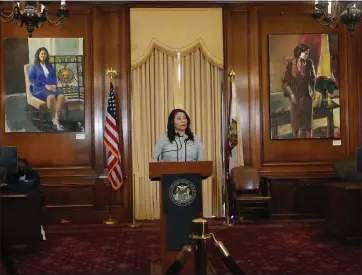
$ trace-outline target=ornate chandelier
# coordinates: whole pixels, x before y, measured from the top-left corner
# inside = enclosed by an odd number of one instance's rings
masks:
[[[5,14],[0,8],[0,16],[1,22],[8,23],[12,22],[14,20],[16,21],[16,25],[20,27],[25,24],[27,27],[28,36],[31,37],[35,27],[37,28],[41,27],[43,23],[47,21],[50,25],[55,27],[64,23],[65,20],[68,16],[69,12],[66,8],[65,1],[61,1],[60,8],[57,12],[57,20],[50,20],[48,13],[48,5],[53,1],[14,1],[13,10],[10,14]]]
[[[336,0],[330,1],[321,1],[315,0],[315,9],[312,15],[312,17],[322,25],[334,28],[338,27],[340,21],[345,24],[350,32],[351,36],[353,36],[356,26],[361,20],[362,16],[361,9],[361,3],[356,1],[340,1]]]

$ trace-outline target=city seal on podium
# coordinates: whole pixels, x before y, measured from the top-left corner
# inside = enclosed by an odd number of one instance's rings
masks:
[[[179,179],[175,181],[174,181],[170,187],[169,190],[169,196],[172,202],[176,205],[180,207],[185,207],[191,204],[195,200],[196,196],[196,188],[194,184],[190,181],[186,179]]]

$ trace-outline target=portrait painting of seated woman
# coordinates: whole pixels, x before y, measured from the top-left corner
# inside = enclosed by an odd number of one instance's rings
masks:
[[[6,59],[11,61],[6,63],[6,116],[6,132],[84,132],[84,76],[83,38],[30,38],[26,39],[6,39]]]

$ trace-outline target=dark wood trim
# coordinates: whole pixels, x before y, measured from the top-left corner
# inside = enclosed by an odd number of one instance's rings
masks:
[[[359,100],[358,98],[359,105],[358,110],[359,108],[359,113],[358,118],[359,116],[359,122],[358,126],[359,130],[359,135],[358,146],[362,147],[362,61],[361,63],[362,57],[362,51],[359,49],[362,49],[362,24],[359,24],[355,37],[356,41],[358,37],[358,43],[356,49],[355,47],[355,51],[357,51],[357,56],[356,60],[358,61],[357,73],[358,79],[358,94]]]
[[[122,130],[124,159],[122,165],[126,172],[125,176],[128,184],[123,187],[123,198],[124,206],[128,211],[126,217],[130,220],[132,219],[133,199],[132,192],[134,183],[133,181],[132,148],[132,109],[131,78],[131,50],[130,43],[131,39],[130,34],[130,12],[129,7],[122,7],[119,12],[121,29],[120,47],[121,53],[121,77],[121,81],[120,85],[122,92],[122,101],[121,105],[122,111]]]
[[[305,170],[285,169],[278,169],[272,170],[262,169],[261,171],[261,175],[270,179],[291,179],[312,178],[335,178],[336,174],[334,173],[330,167],[327,167],[326,166],[326,170],[321,170],[312,169],[314,170],[309,170],[303,169]],[[327,169],[329,168],[329,172]]]
[[[320,162],[312,162],[314,161],[309,162],[305,161],[307,162],[272,162],[266,163],[262,166],[266,168],[271,167],[269,168],[276,167],[291,167],[289,166],[296,167],[316,167],[327,166],[331,165],[332,161]]]
[[[3,125],[1,122],[0,127],[0,145],[4,144],[3,143],[3,138],[5,131],[5,103],[3,105],[3,102],[5,102],[5,73],[4,74],[5,68],[5,53],[4,55],[5,50],[3,48],[4,42],[3,44],[0,40],[0,58],[1,62],[0,67],[0,114],[0,121],[4,121]],[[0,23],[0,37],[2,41],[3,39],[3,29],[4,23]],[[0,3],[0,7],[2,7],[4,3]]]
[[[343,90],[340,94],[340,98],[341,128],[341,140],[346,143],[345,148],[347,157],[352,152],[351,148],[355,142],[354,141],[354,135],[350,135],[350,129],[354,127],[353,123],[356,119],[353,114],[355,108],[353,102],[352,94],[350,91],[351,84],[350,81],[352,81],[352,85],[354,86],[350,70],[355,66],[348,66],[353,59],[353,54],[350,49],[353,43],[349,38],[349,34],[346,26],[343,30],[343,34],[340,30],[339,33],[339,49],[341,53],[345,48],[345,56],[343,59],[339,57],[340,87]],[[348,125],[348,127],[344,127],[341,125]],[[345,104],[342,103],[345,102]]]
[[[254,7],[250,9],[249,18],[249,57],[250,55],[249,63],[250,71],[249,69],[248,79],[250,83],[250,99],[251,103],[249,123],[250,123],[250,130],[251,134],[250,136],[253,140],[250,141],[251,147],[251,164],[259,170],[263,161],[262,158],[263,158],[262,149],[263,151],[262,132],[263,127],[261,111],[262,113],[262,98],[260,94],[261,80],[260,75],[261,71],[260,64],[260,54],[261,50],[260,41],[260,30],[259,13],[258,8]]]
[[[249,70],[248,70],[250,60],[249,51],[250,46],[248,42],[249,34],[249,10],[243,9],[237,9],[236,11],[232,9],[231,15],[232,19],[233,41],[232,47],[233,53],[233,68],[235,71],[235,82],[237,87],[238,105],[240,128],[242,133],[243,155],[245,164],[251,164],[251,152],[250,147],[251,143],[250,118],[251,103],[250,96]]]
[[[104,153],[103,136],[104,120],[98,118],[103,118],[105,100],[104,102],[103,90],[105,80],[104,75],[105,75],[104,66],[105,68],[104,60],[105,62],[104,53],[105,49],[104,44],[102,39],[100,39],[103,35],[103,17],[102,13],[99,8],[95,7],[92,13],[92,31],[93,73],[93,97],[92,104],[93,124],[94,144],[92,144],[94,151],[95,158],[93,159],[95,163],[94,164],[95,169],[98,174],[103,174],[104,166]]]

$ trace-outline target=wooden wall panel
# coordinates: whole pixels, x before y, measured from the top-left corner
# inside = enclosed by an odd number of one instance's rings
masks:
[[[43,187],[44,185],[43,191],[49,206],[54,205],[60,205],[64,206],[75,205],[93,205],[95,200],[94,184],[85,182],[73,182],[66,184],[57,183],[57,184],[46,183],[45,184],[43,180]]]
[[[249,26],[248,17],[248,12],[243,6],[242,8],[230,11],[227,15],[228,16],[227,20],[232,24],[233,28],[227,28],[227,43],[225,48],[227,49],[225,67],[225,73],[228,75],[233,68],[235,75],[235,80],[237,88],[237,92],[239,101],[239,112],[242,135],[242,139],[244,151],[244,161],[247,165],[251,162],[250,137],[251,139],[249,128],[250,106],[251,102],[250,97],[248,73],[249,56],[248,55],[249,51],[248,42],[248,30]],[[227,83],[229,83],[231,79],[227,78]],[[226,88],[230,89],[229,84]]]
[[[85,73],[85,140],[76,140],[75,133],[44,133],[40,134],[36,133],[4,133],[4,127],[1,128],[1,145],[17,145],[19,155],[26,156],[33,165],[37,167],[53,167],[76,166],[91,167],[92,152],[91,147],[92,139],[91,130],[92,132],[91,105],[91,87],[92,79],[90,58],[91,54],[91,49],[89,41],[91,33],[89,14],[76,14],[72,16],[72,24],[78,27],[68,28],[53,28],[46,24],[42,29],[34,31],[33,37],[84,37]],[[10,38],[27,38],[26,28],[19,28],[14,23],[9,24],[1,24],[2,29],[1,52],[1,60],[5,61],[1,63],[2,69],[4,73],[5,62],[9,62],[5,57],[5,39]],[[1,89],[5,92],[5,84],[4,74],[1,75]],[[4,104],[1,105],[1,117],[5,118],[5,111]],[[1,92],[1,102],[5,103],[5,93]]]
[[[331,166],[332,161],[339,158],[353,158],[355,147],[362,146],[362,42],[362,24],[358,25],[355,37],[351,38],[345,26],[341,25],[339,29],[331,29],[321,26],[310,17],[313,8],[311,4],[295,3],[251,3],[247,4],[225,4],[223,14],[224,30],[225,84],[229,81],[228,74],[233,68],[236,73],[236,82],[238,90],[245,163],[261,169],[262,175],[272,178],[273,203],[276,208],[276,214],[281,215],[295,213],[312,212],[304,204],[313,193],[321,193],[323,188],[317,179],[304,183],[303,178],[325,178],[334,176]],[[127,3],[81,3],[73,2],[68,5],[71,15],[62,28],[53,28],[44,23],[44,28],[34,30],[34,37],[84,37],[84,47],[86,79],[85,109],[86,125],[85,140],[77,140],[74,133],[4,133],[5,97],[5,88],[4,77],[5,59],[4,38],[27,38],[26,28],[16,27],[14,23],[0,25],[0,56],[1,60],[0,73],[1,102],[0,107],[0,145],[16,145],[19,149],[19,154],[29,159],[32,165],[40,172],[48,204],[46,211],[48,222],[58,222],[62,217],[77,222],[99,222],[108,216],[108,203],[112,203],[112,215],[121,220],[130,220],[132,212],[132,140],[131,135],[132,99],[130,93],[130,56],[129,7]],[[342,146],[332,146],[332,140],[270,140],[269,109],[268,60],[267,35],[279,33],[294,33],[298,32],[338,32],[340,48]],[[118,76],[113,82],[116,92],[119,108],[122,166],[124,173],[124,185],[119,192],[112,192],[106,176],[106,158],[103,142],[104,115],[109,91],[109,78],[104,73],[111,66],[118,71]],[[134,2],[131,7],[186,7],[185,3],[139,4]],[[228,99],[229,86],[225,85],[224,101]],[[217,5],[208,3],[201,7]],[[317,203],[313,209],[321,208]],[[224,138],[228,130],[224,129]],[[202,6],[189,4],[194,7]]]
[[[229,71],[232,67],[236,73],[238,92],[242,99],[239,103],[241,111],[245,159],[245,163],[260,168],[264,175],[275,177],[321,177],[333,175],[331,163],[336,159],[353,157],[356,147],[360,142],[361,115],[360,101],[360,90],[356,73],[360,67],[358,60],[361,50],[357,50],[361,32],[357,31],[354,38],[350,37],[347,28],[342,25],[337,29],[325,28],[311,18],[312,4],[290,3],[274,3],[272,4],[234,4],[227,8],[229,17],[225,29],[232,34],[232,39],[227,36],[228,42],[227,50],[231,52],[226,65]],[[270,140],[269,101],[268,34],[295,33],[327,33],[329,32],[339,33],[339,62],[341,82],[341,146],[333,146],[332,139]]]
[[[102,29],[104,40],[103,47],[105,66],[103,71],[105,71],[110,67],[117,69],[118,75],[112,82],[115,88],[116,100],[119,107],[118,112],[120,131],[122,157],[122,167],[125,184],[121,192],[116,192],[113,197],[112,200],[116,207],[131,203],[131,194],[133,178],[128,176],[132,174],[132,165],[131,138],[131,99],[129,85],[130,72],[129,41],[129,12],[128,8],[123,8],[114,5],[102,7],[104,18],[102,23],[104,27]],[[110,83],[110,77],[107,75],[103,90],[109,91]],[[103,105],[107,103],[109,94],[105,93],[103,100]],[[132,213],[128,211],[127,215],[130,219]],[[106,114],[106,110],[104,110],[103,117],[103,122]],[[109,199],[109,191],[107,195]]]
[[[357,75],[358,85],[357,83],[358,97],[359,108],[358,106],[359,114],[358,112],[359,126],[358,124],[359,134],[358,144],[361,148],[362,146],[362,61],[362,32],[362,28],[361,23],[357,30],[356,35],[357,44],[355,48],[353,49],[356,54],[355,63],[359,64],[358,65],[358,70],[356,71]],[[354,76],[356,75],[351,72]]]
[[[50,222],[59,222],[62,218],[77,222],[100,222],[108,217],[108,205],[112,203],[112,215],[119,220],[131,220],[131,214],[130,190],[128,179],[128,159],[130,138],[127,123],[129,119],[129,59],[127,48],[128,30],[129,26],[127,19],[128,9],[120,4],[106,5],[94,2],[90,4],[73,2],[67,4],[70,11],[69,18],[62,27],[54,28],[45,23],[43,28],[34,30],[33,38],[46,37],[84,37],[85,83],[85,139],[76,139],[76,133],[5,133],[4,129],[5,107],[5,91],[4,74],[5,62],[1,62],[1,100],[0,111],[1,117],[0,142],[1,146],[13,145],[18,147],[19,155],[26,157],[41,176],[41,182],[46,198],[46,220]],[[109,79],[106,75],[106,70],[111,66],[118,71],[119,75],[113,81],[116,92],[119,109],[121,145],[122,164],[124,168],[124,186],[117,192],[111,190],[109,182],[106,176],[107,172],[106,159],[103,141],[104,120],[109,92]],[[5,59],[4,38],[27,38],[26,27],[18,28],[14,22],[10,24],[1,24],[1,33],[0,54],[1,60]],[[58,5],[50,5],[52,16]]]
[[[229,17],[225,19],[227,33],[226,62],[227,74],[232,68],[236,72],[238,92],[243,98],[239,105],[241,110],[245,159],[245,163],[260,169],[263,176],[270,179],[273,202],[273,217],[323,217],[324,213],[323,204],[324,200],[325,184],[336,180],[332,167],[332,162],[337,159],[344,158],[354,158],[356,146],[362,146],[362,92],[361,88],[362,78],[359,74],[362,68],[362,25],[359,23],[354,37],[350,37],[348,30],[343,24],[337,29],[333,29],[322,26],[311,18],[314,5],[303,3],[255,3],[251,4],[230,4],[224,13]],[[270,140],[269,105],[268,34],[297,33],[327,33],[336,31],[339,35],[339,61],[341,89],[341,146],[333,146],[332,139],[292,140]],[[244,141],[249,138],[249,143]]]
[[[305,14],[299,13],[303,10],[297,8],[283,12],[282,6],[279,13],[275,12],[271,14],[269,9],[264,8],[260,10],[261,60],[261,91],[262,119],[263,123],[262,134],[263,145],[262,152],[262,165],[265,166],[275,165],[277,163],[294,165],[298,163],[318,163],[329,162],[334,159],[346,157],[348,155],[349,135],[350,130],[346,123],[349,119],[349,112],[346,113],[349,96],[348,81],[343,81],[347,76],[347,61],[346,34],[342,29],[336,30],[323,27],[312,20],[309,14]],[[327,139],[275,140],[270,140],[269,99],[269,80],[268,73],[269,69],[268,56],[268,34],[299,33],[319,33],[323,33],[334,32],[338,32],[339,36],[340,65],[341,87],[341,134],[342,146],[332,146],[332,139]]]

